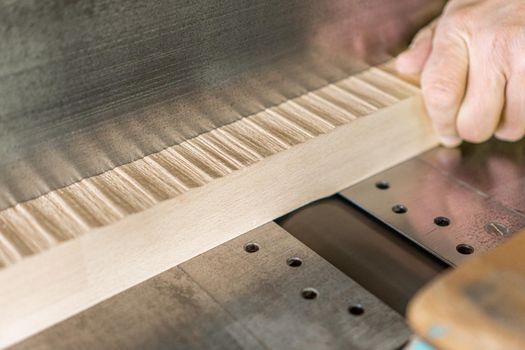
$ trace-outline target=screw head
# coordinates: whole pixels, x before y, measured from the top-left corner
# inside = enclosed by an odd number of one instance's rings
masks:
[[[364,314],[365,310],[363,306],[360,304],[353,304],[355,305],[351,305],[348,309],[348,312],[352,315],[356,316],[360,316]]]
[[[298,257],[291,257],[287,259],[287,265],[291,267],[298,267],[302,265],[302,259],[301,259]]]
[[[301,291],[301,295],[304,299],[311,300],[315,299],[318,297],[319,293],[316,289],[312,288],[306,288]]]
[[[444,227],[449,226],[450,224],[450,219],[446,217],[442,216],[437,216],[439,217],[434,218],[434,223],[439,226]]]
[[[456,246],[456,248],[457,252],[464,255],[469,255],[473,253],[475,248],[470,245],[466,244],[460,244]]]
[[[401,204],[397,204],[392,207],[392,211],[397,214],[403,214],[407,212],[408,211],[407,207]]]
[[[248,253],[254,253],[258,251],[259,251],[260,248],[258,244],[256,243],[248,243],[244,246],[244,250]]]
[[[390,185],[389,182],[382,180],[375,183],[376,188],[383,190],[385,190],[389,189]]]
[[[490,234],[494,236],[505,236],[509,234],[509,230],[508,227],[500,223],[494,222],[488,222],[484,227],[485,231]]]

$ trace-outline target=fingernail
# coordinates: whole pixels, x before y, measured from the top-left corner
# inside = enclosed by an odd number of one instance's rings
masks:
[[[458,137],[454,136],[440,136],[440,141],[443,146],[451,148],[459,146],[462,142],[462,139]]]

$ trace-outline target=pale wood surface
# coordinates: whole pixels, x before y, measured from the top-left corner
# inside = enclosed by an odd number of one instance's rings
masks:
[[[436,145],[437,141],[425,116],[417,87],[389,73],[389,69],[373,68],[367,71],[215,130],[145,158],[0,212],[0,252],[2,264],[9,267],[0,270],[0,345],[4,346],[57,322],[146,279],[311,201],[334,193],[356,182]]]
[[[525,349],[525,232],[522,232],[499,247],[485,254],[473,258],[452,272],[433,282],[420,293],[411,303],[408,315],[411,326],[420,335],[440,349],[451,350],[487,349],[494,350],[512,350]]]

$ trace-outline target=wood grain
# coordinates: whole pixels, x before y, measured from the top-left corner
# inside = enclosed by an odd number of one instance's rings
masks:
[[[424,289],[411,303],[408,314],[411,326],[419,334],[439,349],[448,350],[476,349],[507,350],[525,349],[525,231],[518,234],[507,242],[488,253],[473,258],[455,270],[436,280]]]
[[[394,165],[436,145],[437,141],[425,116],[417,87],[389,73],[389,68],[372,69],[255,114],[139,160],[0,212],[0,256],[4,269],[0,270],[0,347],[34,333],[163,271],[316,199],[330,195],[360,180]]]
[[[232,173],[246,168],[259,161],[360,118],[371,114],[414,95],[419,91],[416,87],[380,69],[373,68],[361,74],[328,86],[194,138],[175,146],[56,191],[0,212],[0,265],[5,266],[79,236],[95,228],[109,225],[134,213],[140,212],[157,204]]]

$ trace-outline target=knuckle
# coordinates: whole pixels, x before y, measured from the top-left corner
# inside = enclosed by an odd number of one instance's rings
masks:
[[[457,37],[461,34],[463,26],[458,24],[454,21],[450,19],[447,19],[440,22],[438,28],[437,26],[436,31],[435,44],[441,44],[444,46],[450,44],[450,42],[455,42]]]
[[[470,24],[475,22],[476,18],[475,11],[468,7],[460,8],[453,11],[447,16],[448,25],[459,27],[469,26]]]
[[[510,48],[518,35],[513,26],[502,26],[497,28],[487,29],[480,33],[477,37],[477,45],[494,60],[498,61],[506,59],[509,55]]]

